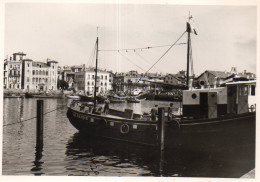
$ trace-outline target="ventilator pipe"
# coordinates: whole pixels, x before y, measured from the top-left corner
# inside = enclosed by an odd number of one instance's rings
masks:
[[[201,87],[201,89],[204,89],[205,82],[204,81],[200,81],[199,83]]]
[[[189,82],[189,90],[192,90],[193,79],[190,79]]]
[[[217,88],[218,78],[219,77],[215,77],[214,80],[214,88]]]

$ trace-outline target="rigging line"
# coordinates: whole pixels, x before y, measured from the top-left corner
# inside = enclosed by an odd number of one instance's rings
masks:
[[[134,50],[132,51],[147,49],[157,48],[164,47],[168,47],[173,45],[171,43],[170,45],[166,45],[156,46],[150,46],[152,47],[148,46],[149,47],[136,48],[122,49],[118,49],[112,50],[114,49],[110,50],[98,50],[103,52],[108,51],[127,51]],[[181,43],[177,44],[174,45],[181,45],[186,44],[188,43]]]
[[[24,120],[19,121],[21,122],[12,123],[3,125],[4,126],[15,125],[13,124],[23,123],[23,122],[31,120],[37,118],[37,116]],[[42,115],[45,115],[55,111],[59,109],[61,109],[67,106],[68,105],[62,105],[64,106],[55,109],[47,112]]]
[[[95,60],[96,62],[95,56],[97,53],[97,45],[95,42],[94,50],[94,54],[93,52],[91,63],[91,67],[95,67]]]
[[[137,60],[134,62],[136,62],[140,63],[142,68],[143,68],[147,67],[147,63],[146,65],[142,60],[140,60],[139,56],[137,59],[137,56],[133,53],[137,53],[135,52],[130,52],[126,55],[129,55],[134,58],[131,60]],[[149,67],[149,62],[146,61],[146,64],[147,62]]]
[[[147,63],[150,64],[149,61],[148,61],[142,56],[137,52],[135,52],[139,57]],[[162,72],[161,70],[160,70],[156,67],[154,67],[157,71]]]
[[[134,63],[128,58],[125,56],[120,52],[118,52],[118,53],[131,63],[138,67],[140,69],[144,71],[146,71],[144,69]]]
[[[181,39],[186,32],[186,29],[181,36],[176,40],[174,44],[172,44],[170,48],[168,48],[166,52],[151,66],[145,73],[145,74],[151,70],[152,68],[153,67],[164,57],[175,44]],[[139,81],[141,79],[140,77]]]
[[[90,64],[86,66],[88,66],[92,63],[92,59],[94,59],[90,57],[93,57],[95,50],[95,44],[92,50],[91,54],[88,60],[87,64]]]

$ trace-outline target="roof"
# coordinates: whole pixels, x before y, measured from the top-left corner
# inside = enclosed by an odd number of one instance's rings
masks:
[[[203,74],[207,72],[215,76],[216,77],[221,78],[225,78],[231,75],[231,73],[224,71],[217,71],[211,70],[207,70],[205,71],[202,73],[200,73],[202,74],[198,76],[197,79],[201,77]]]
[[[41,62],[37,62],[33,61],[32,64],[32,66],[37,67],[45,68],[49,68],[49,66],[45,63]]]
[[[23,59],[23,61],[32,61],[32,59]]]
[[[221,78],[225,78],[231,75],[231,73],[223,71],[215,71],[207,70],[207,71],[217,77]]]
[[[18,53],[13,53],[13,55],[22,55],[26,56],[26,54],[22,52],[16,52]]]
[[[236,84],[234,85],[243,84],[256,84],[256,80],[252,80],[250,81],[244,81],[230,82],[225,84],[229,85],[233,85]]]
[[[49,64],[49,62],[52,63],[59,63],[57,61],[51,60],[52,61],[48,61]]]

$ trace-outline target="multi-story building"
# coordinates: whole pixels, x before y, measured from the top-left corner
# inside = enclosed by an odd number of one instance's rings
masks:
[[[116,92],[126,92],[124,93],[135,91],[133,90],[143,91],[151,89],[151,87],[155,87],[153,86],[153,82],[163,82],[163,80],[164,78],[162,74],[154,73],[139,73],[136,71],[130,71],[126,73],[118,73],[114,75],[113,80],[113,90]]]
[[[22,63],[22,81],[21,85],[22,89],[31,90],[40,90],[44,91],[51,90],[57,90],[58,70],[57,61],[47,59],[47,63],[41,62],[37,62],[33,61],[30,59],[24,59]]]
[[[95,71],[92,69],[87,69],[87,70],[80,72],[76,72],[75,75],[76,89],[84,91],[90,94],[92,94],[94,93],[95,75]],[[111,73],[104,71],[99,70],[97,73],[97,83],[96,85],[97,89],[97,93],[105,93],[112,89],[111,78]]]
[[[8,59],[4,60],[4,88],[7,89],[21,89],[22,71],[22,61],[24,56],[26,56],[27,55],[21,52],[17,52],[19,53],[14,53],[12,58],[11,56],[9,60]]]

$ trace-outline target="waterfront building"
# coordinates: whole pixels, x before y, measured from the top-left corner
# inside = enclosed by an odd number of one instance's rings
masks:
[[[83,71],[75,73],[75,77],[76,89],[84,91],[90,94],[94,94],[95,75],[95,73],[94,69],[89,68]],[[97,75],[97,83],[96,85],[97,89],[97,93],[106,93],[110,90],[112,89],[112,84],[111,73],[110,73],[106,71],[98,70]]]
[[[21,52],[17,52],[19,53],[13,53],[13,57],[8,58],[4,60],[4,88],[7,89],[21,89],[22,73],[22,61],[24,56],[26,56],[27,55]]]
[[[207,70],[205,71],[195,79],[195,83],[197,87],[198,86],[202,85],[207,88],[211,87],[212,88],[218,85],[236,80],[252,80],[256,79],[256,75],[253,73],[248,72],[245,70],[242,72],[238,72],[236,68],[237,67],[232,67],[230,72],[224,71],[219,71]]]
[[[116,92],[123,92],[127,94],[129,93],[127,92],[138,92],[150,90],[154,88],[155,87],[155,83],[162,82],[163,82],[164,78],[165,77],[161,74],[157,73],[138,73],[137,71],[133,71],[133,70],[126,73],[116,73],[113,78],[113,91]]]
[[[25,59],[23,60],[22,61],[22,81],[21,85],[22,89],[25,89],[29,91],[33,90],[34,91],[40,91],[57,90],[58,72],[58,68],[57,61],[47,59],[47,63],[41,62],[37,62],[30,59]]]

